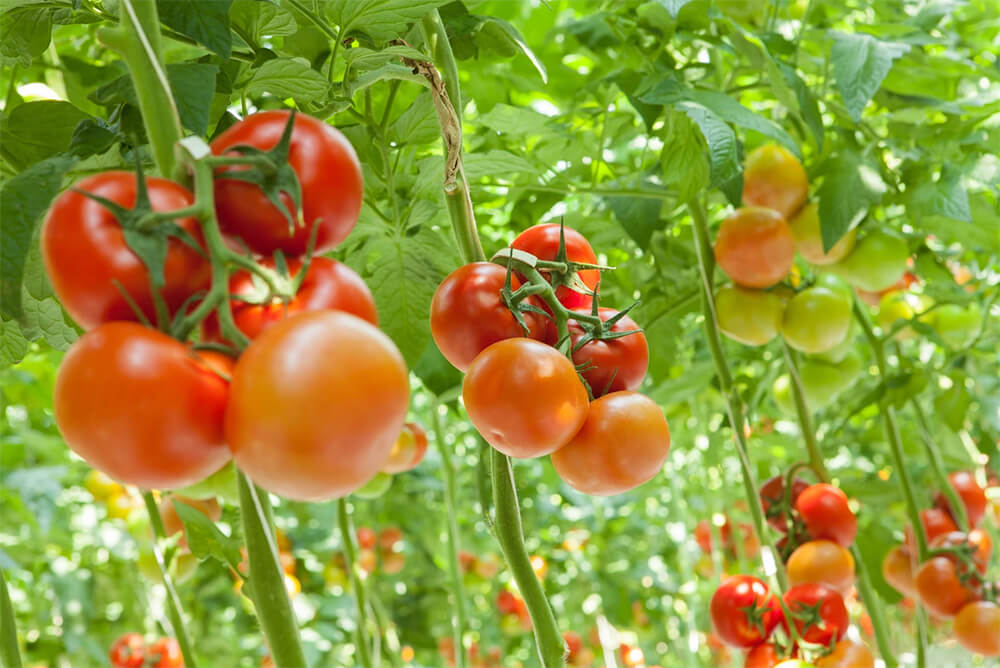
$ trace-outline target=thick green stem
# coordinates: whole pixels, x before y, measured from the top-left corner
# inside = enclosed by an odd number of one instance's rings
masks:
[[[285,585],[284,572],[280,564],[278,551],[270,517],[270,505],[266,493],[259,493],[244,473],[239,472],[238,476],[241,516],[249,566],[247,584],[272,657],[276,665],[285,668],[306,668],[306,662],[301,645],[297,623]]]
[[[431,9],[422,20],[422,27],[425,39],[430,50],[434,62],[441,71],[447,93],[460,124],[463,109],[457,64],[443,24],[437,9]]]
[[[768,531],[758,491],[758,484],[749,458],[747,441],[744,431],[744,419],[743,407],[734,384],[722,347],[713,292],[714,259],[708,232],[707,216],[701,203],[693,200],[688,206],[692,216],[695,239],[695,247],[698,258],[707,343],[715,365],[721,392],[725,401],[728,420],[732,431],[741,468],[744,489],[755,529],[761,541],[770,551],[774,559],[777,579],[781,590],[787,589],[787,577],[784,566]]]
[[[947,498],[949,506],[959,528],[963,531],[969,531],[969,524],[965,506],[960,497],[948,478],[940,451],[931,434],[928,422],[918,400],[915,396],[911,401],[911,405],[918,424],[918,431],[929,461],[942,492]]]
[[[177,641],[184,659],[185,667],[196,668],[197,664],[191,639],[183,617],[183,610],[175,587],[168,571],[168,559],[165,559],[159,547],[158,541],[166,538],[165,528],[155,500],[151,491],[145,491],[142,495],[150,520],[154,535],[152,545],[154,557],[161,574],[162,581],[167,593],[168,615]]]
[[[355,533],[345,498],[338,499],[338,521],[342,540],[345,564],[351,579],[351,586],[355,597],[357,612],[357,634],[356,643],[358,650],[358,663],[365,668],[371,668],[373,664],[370,653],[370,637],[367,622],[367,606],[364,586],[356,563],[357,553],[355,542]]]
[[[5,668],[23,668],[20,654],[14,613],[4,572],[0,569],[0,667]]]

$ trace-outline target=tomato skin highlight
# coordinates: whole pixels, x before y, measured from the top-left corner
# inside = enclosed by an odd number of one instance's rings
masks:
[[[785,219],[775,210],[757,207],[737,209],[724,220],[719,230],[714,247],[715,258],[721,269],[736,283],[747,288],[768,288],[780,282],[792,267],[795,252],[793,235]]]
[[[543,223],[531,227],[519,234],[511,244],[512,248],[530,253],[541,260],[555,261],[560,243],[560,225],[553,223]],[[578,263],[597,264],[597,258],[590,244],[584,236],[576,230],[563,226],[567,259]],[[591,296],[579,293],[566,286],[557,286],[555,291],[557,299],[567,308],[571,310],[590,307],[592,300]],[[601,275],[598,270],[585,269],[577,273],[580,279],[591,291],[596,289]]]
[[[336,311],[305,311],[274,324],[250,344],[235,366],[224,430],[236,464],[265,489],[298,501],[340,498],[361,487],[380,470],[403,426],[409,402],[408,374],[404,360],[392,341],[376,327],[350,314]]]
[[[160,332],[131,322],[110,322],[88,332],[74,343],[63,360],[56,378],[53,403],[56,421],[68,445],[91,465],[119,481],[146,489],[181,487],[198,481],[217,471],[229,458],[221,425],[228,397],[228,384],[182,344]]]
[[[489,262],[477,262],[462,266],[447,276],[438,287],[433,297],[430,312],[430,325],[433,338],[440,351],[451,364],[462,371],[467,371],[477,355],[492,344],[505,339],[528,336],[534,339],[544,339],[546,331],[546,318],[540,314],[528,312],[522,315],[529,328],[527,334],[503,302],[500,291],[504,287],[507,269]],[[515,275],[510,277],[512,290],[520,287],[520,282]],[[529,303],[540,307],[538,300],[530,298]]]
[[[820,583],[806,583],[793,586],[784,594],[784,599],[800,637],[807,642],[824,645],[828,645],[833,641],[842,639],[849,625],[849,616],[842,595],[830,587]],[[812,621],[795,618],[795,614],[811,608],[816,608],[819,616],[818,624]]]
[[[670,434],[667,421],[658,405],[646,396],[635,392],[623,391],[609,394],[594,400],[582,426],[567,444],[550,455],[552,464],[562,480],[579,492],[597,496],[608,496],[628,491],[650,480],[659,473],[668,455],[670,446]]]
[[[854,560],[850,552],[835,542],[827,540],[813,540],[800,545],[790,556],[786,564],[789,582],[792,586],[809,583],[823,583],[844,594],[850,590],[854,581]]]
[[[577,350],[576,345],[584,336],[584,331],[576,321],[570,319],[568,327],[571,339],[573,363],[578,366],[590,362],[590,367],[581,372],[595,398],[612,392],[637,389],[645,377],[648,366],[649,354],[646,336],[629,316],[625,315],[612,326],[611,333],[631,331],[635,333],[613,339],[590,341]],[[618,312],[613,308],[599,308],[599,317],[605,322]]]
[[[959,568],[950,558],[940,556],[932,558],[920,565],[915,575],[915,585],[921,601],[928,610],[939,617],[949,619],[955,616],[964,605],[977,599],[975,593],[965,587],[959,579]]]
[[[785,148],[776,144],[768,144],[759,147],[748,154],[745,162],[743,194],[742,196],[744,205],[770,208],[778,212],[787,220],[796,214],[805,203],[808,196],[808,177],[802,165],[796,157]]]
[[[359,160],[351,144],[339,130],[313,117],[299,112],[295,118],[287,160],[298,176],[301,188],[301,214],[305,224],[298,224],[291,235],[289,222],[278,208],[269,201],[257,185],[224,177],[225,173],[239,168],[227,167],[220,170],[215,181],[216,212],[223,232],[241,237],[252,250],[262,255],[270,255],[277,249],[292,257],[305,254],[313,226],[319,221],[314,251],[318,254],[331,250],[346,238],[357,222],[362,202],[362,176]],[[286,110],[256,112],[230,127],[210,143],[213,154],[222,156],[239,145],[248,145],[267,151],[278,144],[291,113]],[[294,205],[287,194],[281,193],[280,198],[289,211],[294,211]]]
[[[533,458],[548,454],[564,446],[579,430],[587,416],[589,399],[572,363],[555,349],[542,343],[524,338],[512,338],[495,343],[483,351],[472,363],[463,382],[463,398],[470,420],[486,441],[499,451],[516,458]]]
[[[1000,657],[1000,606],[992,602],[980,601],[968,604],[961,608],[953,622],[953,632],[957,641],[967,650],[987,657]]]
[[[66,190],[54,201],[43,223],[41,234],[41,250],[46,271],[59,300],[76,323],[87,331],[109,321],[137,321],[136,315],[114,283],[118,282],[135,302],[148,320],[155,323],[156,317],[149,273],[145,265],[127,244],[120,224],[114,214],[99,203],[73,190]],[[193,294],[207,290],[210,284],[210,266],[205,256],[175,237],[170,237],[164,268],[164,284],[160,291],[171,315]],[[130,210],[136,204],[137,182],[135,173],[112,171],[88,177],[74,184],[74,189],[101,196]],[[194,200],[192,194],[180,184],[161,178],[147,176],[146,181],[151,208],[158,213],[192,206]],[[182,218],[175,222],[202,245],[200,225],[194,218]]]
[[[148,655],[152,659],[158,657],[152,668],[184,668],[184,663],[183,656],[178,642],[173,638],[162,638],[150,644],[147,650]]]
[[[857,533],[857,519],[849,507],[846,495],[839,489],[826,483],[811,485],[796,498],[795,507],[805,524],[807,530],[813,539],[827,539],[838,543],[844,547],[849,547],[853,542]]]
[[[758,578],[748,575],[736,575],[725,580],[714,592],[710,605],[710,614],[714,630],[721,640],[730,646],[740,648],[750,648],[766,640],[784,617],[777,597],[770,592],[766,584]],[[747,618],[748,607],[761,617],[759,626]]]

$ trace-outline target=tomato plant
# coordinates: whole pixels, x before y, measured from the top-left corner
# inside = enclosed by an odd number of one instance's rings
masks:
[[[613,392],[638,389],[644,378],[648,367],[649,353],[646,337],[632,319],[625,315],[614,321],[607,331],[614,338],[585,340],[587,334],[575,320],[569,324],[573,361],[582,371],[581,376],[587,383],[594,397],[598,397]],[[601,308],[598,313],[602,321],[608,321],[614,318],[618,312],[613,309]]]
[[[768,288],[782,280],[791,268],[794,258],[794,239],[788,224],[775,210],[758,207],[739,209],[723,221],[716,239],[714,249],[715,258],[722,270],[737,284],[750,288]]]
[[[542,223],[534,226],[519,234],[511,244],[512,248],[527,252],[542,260],[557,260],[561,242],[564,246],[566,258],[570,261],[588,264],[597,264],[597,258],[592,247],[585,237],[574,229],[552,223]],[[557,285],[556,290],[556,297],[566,308],[589,308],[592,298],[585,293],[573,289],[566,285]],[[594,291],[597,287],[600,275],[596,269],[583,269],[576,274],[584,290]]]
[[[736,575],[725,580],[716,590],[712,597],[710,609],[712,624],[715,631],[724,642],[733,647],[748,648],[763,642],[768,637],[783,618],[779,602],[763,581],[749,575]]]
[[[784,600],[790,616],[802,641],[828,646],[843,638],[849,624],[849,618],[846,606],[840,593],[823,584],[809,583],[792,586],[784,595]]]

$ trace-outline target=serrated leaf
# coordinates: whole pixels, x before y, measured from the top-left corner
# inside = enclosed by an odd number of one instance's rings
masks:
[[[62,101],[46,100],[39,100],[21,104],[14,108],[0,126],[0,149],[4,158],[18,170],[22,170],[40,161],[68,150],[72,140],[75,129],[80,122],[90,117],[70,103]]]
[[[664,137],[664,144],[660,157],[662,173],[665,184],[674,186],[677,190],[677,202],[687,202],[707,187],[710,181],[710,166],[706,157],[705,148],[696,125],[682,113],[670,111],[667,118],[667,131]]]
[[[376,40],[388,40],[398,36],[405,31],[409,24],[422,18],[430,10],[445,4],[449,0],[329,0],[326,4],[326,11],[332,22],[341,26],[341,37],[356,29]]]
[[[258,0],[234,0],[229,12],[229,17],[232,29],[245,39],[249,37],[254,42],[258,42],[264,36],[275,36],[292,35],[297,32],[298,26],[293,14],[274,2]]]
[[[864,108],[876,93],[895,61],[910,50],[910,45],[896,42],[883,42],[867,34],[834,32],[830,59],[834,78],[849,114],[856,122],[860,120]]]
[[[345,95],[349,97],[380,81],[396,79],[412,82],[429,88],[429,83],[426,78],[419,74],[415,74],[409,67],[396,63],[386,63],[380,67],[366,72],[357,78],[345,83]]]
[[[15,364],[21,361],[27,353],[30,345],[29,340],[24,336],[20,324],[16,321],[0,317],[0,366],[7,366]]]
[[[652,233],[663,226],[660,217],[663,201],[658,199],[641,197],[617,196],[605,198],[605,201],[618,221],[633,240],[641,247],[648,246]],[[658,188],[657,184],[646,181],[647,186],[650,190]]]
[[[539,171],[533,164],[521,156],[502,150],[495,149],[485,152],[474,152],[466,154],[464,158],[464,170],[469,180],[473,181],[486,176],[494,176],[507,181],[518,181],[511,175],[518,174],[537,175]]]
[[[812,92],[793,67],[780,62],[779,67],[783,77],[795,94],[798,102],[799,113],[812,134],[818,149],[822,150],[825,140],[825,132],[817,101]]]
[[[157,8],[161,22],[180,33],[186,35],[215,53],[227,58],[231,56],[232,39],[230,31],[229,11],[233,0],[157,0]]]
[[[70,144],[69,152],[74,155],[83,158],[105,152],[117,140],[117,135],[102,119],[85,119],[78,124],[73,133]]]
[[[511,134],[517,136],[546,134],[549,121],[547,117],[539,113],[530,110],[503,104],[497,104],[488,112],[477,118],[480,124],[501,133]]]
[[[46,50],[50,42],[52,26],[51,13],[48,8],[22,7],[6,11],[0,17],[0,55],[13,60],[20,65],[27,67]]]
[[[424,91],[416,98],[390,126],[388,132],[389,139],[399,145],[421,145],[440,140],[441,130],[430,92]]]
[[[301,58],[277,58],[266,62],[256,71],[247,88],[248,94],[257,95],[267,93],[279,98],[294,98],[298,103],[317,102],[325,99],[330,86],[322,74],[311,68],[306,60]]]
[[[23,294],[23,324],[22,333],[30,340],[44,339],[53,349],[65,351],[79,336],[76,330],[67,323],[65,314],[59,302],[53,297],[46,297],[39,300],[27,294]]]
[[[961,173],[956,170],[944,168],[938,181],[925,183],[917,188],[913,194],[910,209],[915,217],[919,219],[928,216],[939,216],[967,223],[972,222],[972,217],[968,195],[961,179]]]
[[[864,218],[871,206],[879,202],[887,189],[878,172],[863,162],[859,155],[848,150],[836,155],[828,161],[824,170],[823,182],[818,191],[821,234],[825,251],[829,251],[847,232]]]
[[[241,560],[240,547],[240,542],[223,534],[213,522],[199,510],[175,499],[173,504],[184,526],[184,530],[187,541],[192,553],[200,559],[212,558],[237,569]]]
[[[711,180],[712,186],[720,186],[730,183],[735,179],[742,179],[742,157],[739,143],[732,128],[710,110],[696,102],[682,101],[675,106],[684,113],[698,126],[708,145]]]

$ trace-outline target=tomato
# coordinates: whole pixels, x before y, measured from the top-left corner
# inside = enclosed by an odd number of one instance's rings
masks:
[[[253,339],[276,322],[301,311],[329,309],[350,313],[377,326],[377,314],[373,296],[362,278],[345,264],[323,257],[314,257],[295,296],[285,304],[279,297],[264,301],[268,294],[267,287],[245,270],[236,271],[230,279],[229,290],[234,297],[231,304],[235,324],[248,338]],[[213,313],[204,322],[205,339],[211,340],[221,338],[217,316]],[[294,258],[286,261],[290,279],[294,279],[299,273],[303,264],[301,260]],[[272,270],[276,267],[274,260],[266,258],[259,263]]]
[[[401,553],[387,553],[382,555],[381,564],[381,568],[382,572],[389,575],[398,574],[405,566],[405,555]]]
[[[362,549],[372,549],[375,547],[377,539],[377,535],[375,531],[369,527],[359,527],[356,531],[356,535],[359,546]]]
[[[795,508],[802,520],[810,536],[814,539],[827,539],[838,543],[845,548],[852,544],[857,533],[857,519],[849,507],[846,495],[839,489],[827,483],[821,483],[810,486],[797,497]]]
[[[982,323],[983,314],[978,304],[971,303],[964,307],[954,304],[943,305],[929,314],[929,322],[948,347],[955,349],[963,348],[971,344],[978,334]]]
[[[142,260],[128,246],[120,223],[114,214],[101,204],[76,191],[80,190],[105,198],[127,209],[135,207],[137,192],[137,179],[135,173],[112,171],[88,177],[75,184],[74,189],[63,192],[52,204],[41,229],[41,249],[46,271],[59,300],[77,324],[87,331],[109,321],[134,321],[138,318],[116,284],[120,285],[150,322],[157,322],[149,272]],[[174,313],[194,294],[208,289],[211,278],[210,266],[205,256],[176,237],[169,237],[163,270],[164,284],[159,290],[170,313]],[[193,195],[178,183],[150,176],[146,180],[150,204],[154,211],[169,211],[192,206]],[[201,244],[200,224],[193,218],[181,218],[175,223]]]
[[[882,574],[887,583],[905,597],[916,598],[917,594],[914,578],[912,555],[902,546],[896,546],[887,553],[882,562]]]
[[[700,520],[696,525],[694,532],[695,539],[700,548],[704,553],[709,554],[712,552],[712,544],[713,544],[711,523],[707,520]]]
[[[964,605],[954,619],[953,632],[957,641],[969,651],[988,657],[1000,657],[1000,606],[993,602],[981,601]]]
[[[385,494],[391,486],[393,481],[392,475],[382,472],[378,472],[363,485],[354,491],[353,494],[358,497],[364,499],[374,499],[379,498]]]
[[[548,454],[566,445],[583,424],[588,412],[588,395],[572,363],[555,349],[542,343],[524,338],[512,338],[495,343],[487,348],[473,361],[464,380],[462,396],[470,420],[483,437],[496,449],[512,457],[531,458]]]
[[[855,287],[854,290],[858,297],[871,306],[878,306],[882,297],[889,293],[907,289],[912,285],[919,282],[919,278],[912,272],[908,270],[898,280],[887,288],[879,291],[873,292],[866,291]]]
[[[511,244],[512,248],[530,253],[541,260],[555,261],[560,243],[560,225],[553,223],[542,223],[529,228],[518,235]],[[590,264],[597,264],[597,258],[591,246],[584,236],[572,228],[563,226],[567,259],[574,262]],[[590,308],[592,297],[575,291],[564,285],[556,286],[556,297],[567,309]],[[600,277],[599,270],[586,269],[578,272],[578,277],[589,290],[594,291],[597,287]],[[543,277],[549,272],[542,272]]]
[[[929,546],[932,550],[944,548],[962,548],[969,551],[969,555],[980,573],[985,574],[989,564],[989,559],[992,549],[992,543],[989,534],[980,529],[975,529],[968,534],[958,531],[940,535],[930,542]],[[947,556],[958,564],[958,557]],[[961,570],[965,570],[964,566]]]
[[[817,202],[808,203],[794,218],[788,221],[795,240],[796,250],[804,259],[812,264],[821,266],[836,263],[848,255],[855,248],[857,231],[852,229],[839,239],[828,252],[824,253]]]
[[[336,311],[304,311],[268,327],[243,353],[235,367],[225,419],[225,435],[237,466],[267,490],[297,500],[317,500],[343,497],[362,486],[380,470],[402,428],[409,403],[408,372],[403,358],[391,340],[373,325],[352,315]]]
[[[776,293],[745,288],[735,285],[720,288],[714,297],[719,327],[723,334],[745,345],[758,346],[766,344],[778,334],[786,302]]]
[[[74,343],[61,363],[56,379],[53,399],[55,419],[68,445],[89,463],[117,480],[144,488],[174,488],[201,480],[221,467],[229,457],[221,427],[229,385],[182,344],[160,332],[131,322],[109,322],[87,333]]]
[[[473,360],[485,349],[492,344],[505,339],[528,336],[534,339],[541,339],[545,336],[547,321],[544,316],[529,311],[522,314],[529,331],[524,330],[504,303],[500,293],[505,283],[507,269],[493,263],[479,262],[465,265],[450,273],[438,287],[433,297],[430,310],[430,325],[434,341],[446,359],[461,371],[467,371]],[[520,281],[513,275],[510,280],[512,289],[520,288]],[[540,307],[540,302],[530,297],[528,304]]]
[[[870,650],[864,645],[845,638],[838,642],[831,653],[816,660],[815,664],[816,668],[875,668],[875,660]]]
[[[852,307],[849,299],[829,288],[817,286],[805,289],[794,296],[788,303],[785,309],[782,322],[781,332],[787,343],[797,350],[808,353],[820,353],[828,351],[845,341],[850,326]]]
[[[573,661],[583,648],[583,641],[580,635],[573,631],[567,631],[563,633],[563,639],[567,647],[568,654],[567,659],[568,662],[572,663]]]
[[[796,157],[786,149],[776,144],[768,144],[757,148],[747,155],[744,169],[743,202],[745,206],[765,207],[775,210],[788,221],[805,205],[808,194],[808,178],[802,165]]]
[[[386,473],[395,474],[411,470],[417,466],[425,456],[428,446],[427,434],[419,424],[411,422],[407,422],[393,446],[387,461],[383,464],[382,471]]]
[[[403,539],[403,533],[398,527],[388,527],[378,533],[377,541],[380,549],[384,551],[396,551],[400,546]]]
[[[778,475],[770,478],[761,485],[759,492],[762,507],[770,525],[781,532],[787,532],[787,516],[781,512],[780,506],[783,502],[786,490],[784,475]],[[790,507],[794,507],[796,500],[802,492],[809,488],[809,484],[803,480],[797,477],[793,479],[789,502]]]
[[[183,668],[184,662],[180,647],[176,639],[172,638],[161,638],[150,644],[147,651],[148,656],[155,662],[151,664],[152,668]]]
[[[745,648],[753,647],[767,639],[784,616],[779,601],[762,580],[749,575],[736,575],[725,580],[714,592],[710,605],[710,613],[714,630],[721,640],[732,647]]]
[[[177,495],[164,495],[159,504],[159,511],[164,527],[165,535],[170,536],[184,531],[184,525],[174,505],[174,501],[193,507],[213,522],[217,522],[221,517],[221,506],[215,498],[205,499],[194,499]],[[181,541],[181,545],[186,545],[186,538]]]
[[[94,469],[87,474],[84,484],[85,487],[97,501],[105,501],[109,499],[125,493],[124,487],[100,471]]]
[[[139,633],[126,633],[115,640],[110,649],[109,656],[113,668],[138,668],[144,665],[145,657],[145,641]]]
[[[787,562],[788,580],[791,585],[810,583],[823,583],[842,593],[848,592],[854,584],[854,560],[850,552],[835,542],[827,540],[813,540],[800,545],[790,556]]]
[[[660,472],[669,452],[670,434],[667,421],[658,405],[646,396],[633,392],[624,391],[609,394],[592,402],[585,421],[577,434],[564,446],[551,455],[552,464],[560,478],[574,489],[586,494],[601,496],[618,494],[632,489],[650,480]]]
[[[805,359],[799,366],[799,374],[808,409],[813,412],[824,408],[832,403],[840,392],[848,386],[847,377],[836,365],[827,364],[817,360]],[[791,413],[795,413],[794,403]],[[789,401],[795,401],[791,397]]]
[[[744,663],[744,668],[772,668],[782,661],[782,657],[777,648],[773,643],[762,643],[752,648],[746,655]]]
[[[941,556],[932,558],[920,565],[915,575],[915,585],[921,601],[930,612],[939,617],[948,619],[955,616],[964,605],[977,599],[975,593],[964,585],[959,578],[960,568],[949,558]]]
[[[646,338],[639,326],[626,314],[611,327],[610,333],[635,332],[626,336],[615,338],[590,341],[577,349],[577,345],[585,335],[583,328],[574,320],[569,320],[573,362],[579,368],[583,368],[581,375],[588,384],[594,397],[622,390],[636,390],[641,384],[647,372],[649,353]],[[599,317],[605,322],[618,312],[613,308],[599,308]]]
[[[849,625],[849,617],[842,595],[826,585],[818,583],[806,583],[793,586],[784,594],[784,600],[800,638],[806,642],[824,645],[828,645],[843,638]]]
[[[765,288],[773,286],[783,279],[791,268],[794,260],[794,241],[790,228],[780,214],[770,209],[754,207],[738,209],[722,222],[714,247],[715,259],[724,272],[737,284],[751,288]]]
[[[917,313],[923,310],[920,298],[916,294],[900,291],[893,291],[883,296],[880,300],[878,306],[877,324],[885,332],[891,331],[895,323],[900,320],[907,321],[913,319]],[[895,340],[906,340],[914,337],[916,333],[911,327],[907,326],[898,330],[894,336]]]
[[[215,199],[217,216],[223,232],[241,237],[255,253],[270,255],[278,249],[290,256],[304,255],[314,226],[318,225],[314,251],[318,254],[331,250],[348,236],[358,219],[362,202],[362,177],[359,160],[349,141],[335,128],[306,114],[298,113],[295,118],[287,161],[297,175],[301,190],[301,221],[292,234],[288,219],[267,198],[256,184],[225,178],[225,173],[243,168],[231,167],[220,170],[215,182]],[[211,142],[211,150],[216,155],[225,154],[243,144],[267,151],[277,145],[283,133],[290,114],[288,110],[274,110],[256,113],[233,125]],[[279,196],[286,209],[294,212],[294,203],[285,192]]]
[[[938,508],[924,509],[920,513],[921,521],[926,539],[928,544],[941,535],[958,531],[957,526],[948,513]],[[916,543],[912,527],[907,527],[905,533],[905,543],[908,550],[912,555],[916,553]]]
[[[854,250],[840,262],[831,266],[832,270],[840,274],[855,287],[868,292],[877,292],[890,287],[900,279],[906,270],[909,251],[906,241],[883,230],[872,230],[859,240]]]
[[[948,479],[964,505],[968,522],[970,527],[975,527],[979,525],[985,515],[988,504],[988,500],[984,490],[977,482],[973,473],[966,471],[959,471],[948,474]],[[947,497],[939,492],[935,498],[936,507],[952,515]]]

